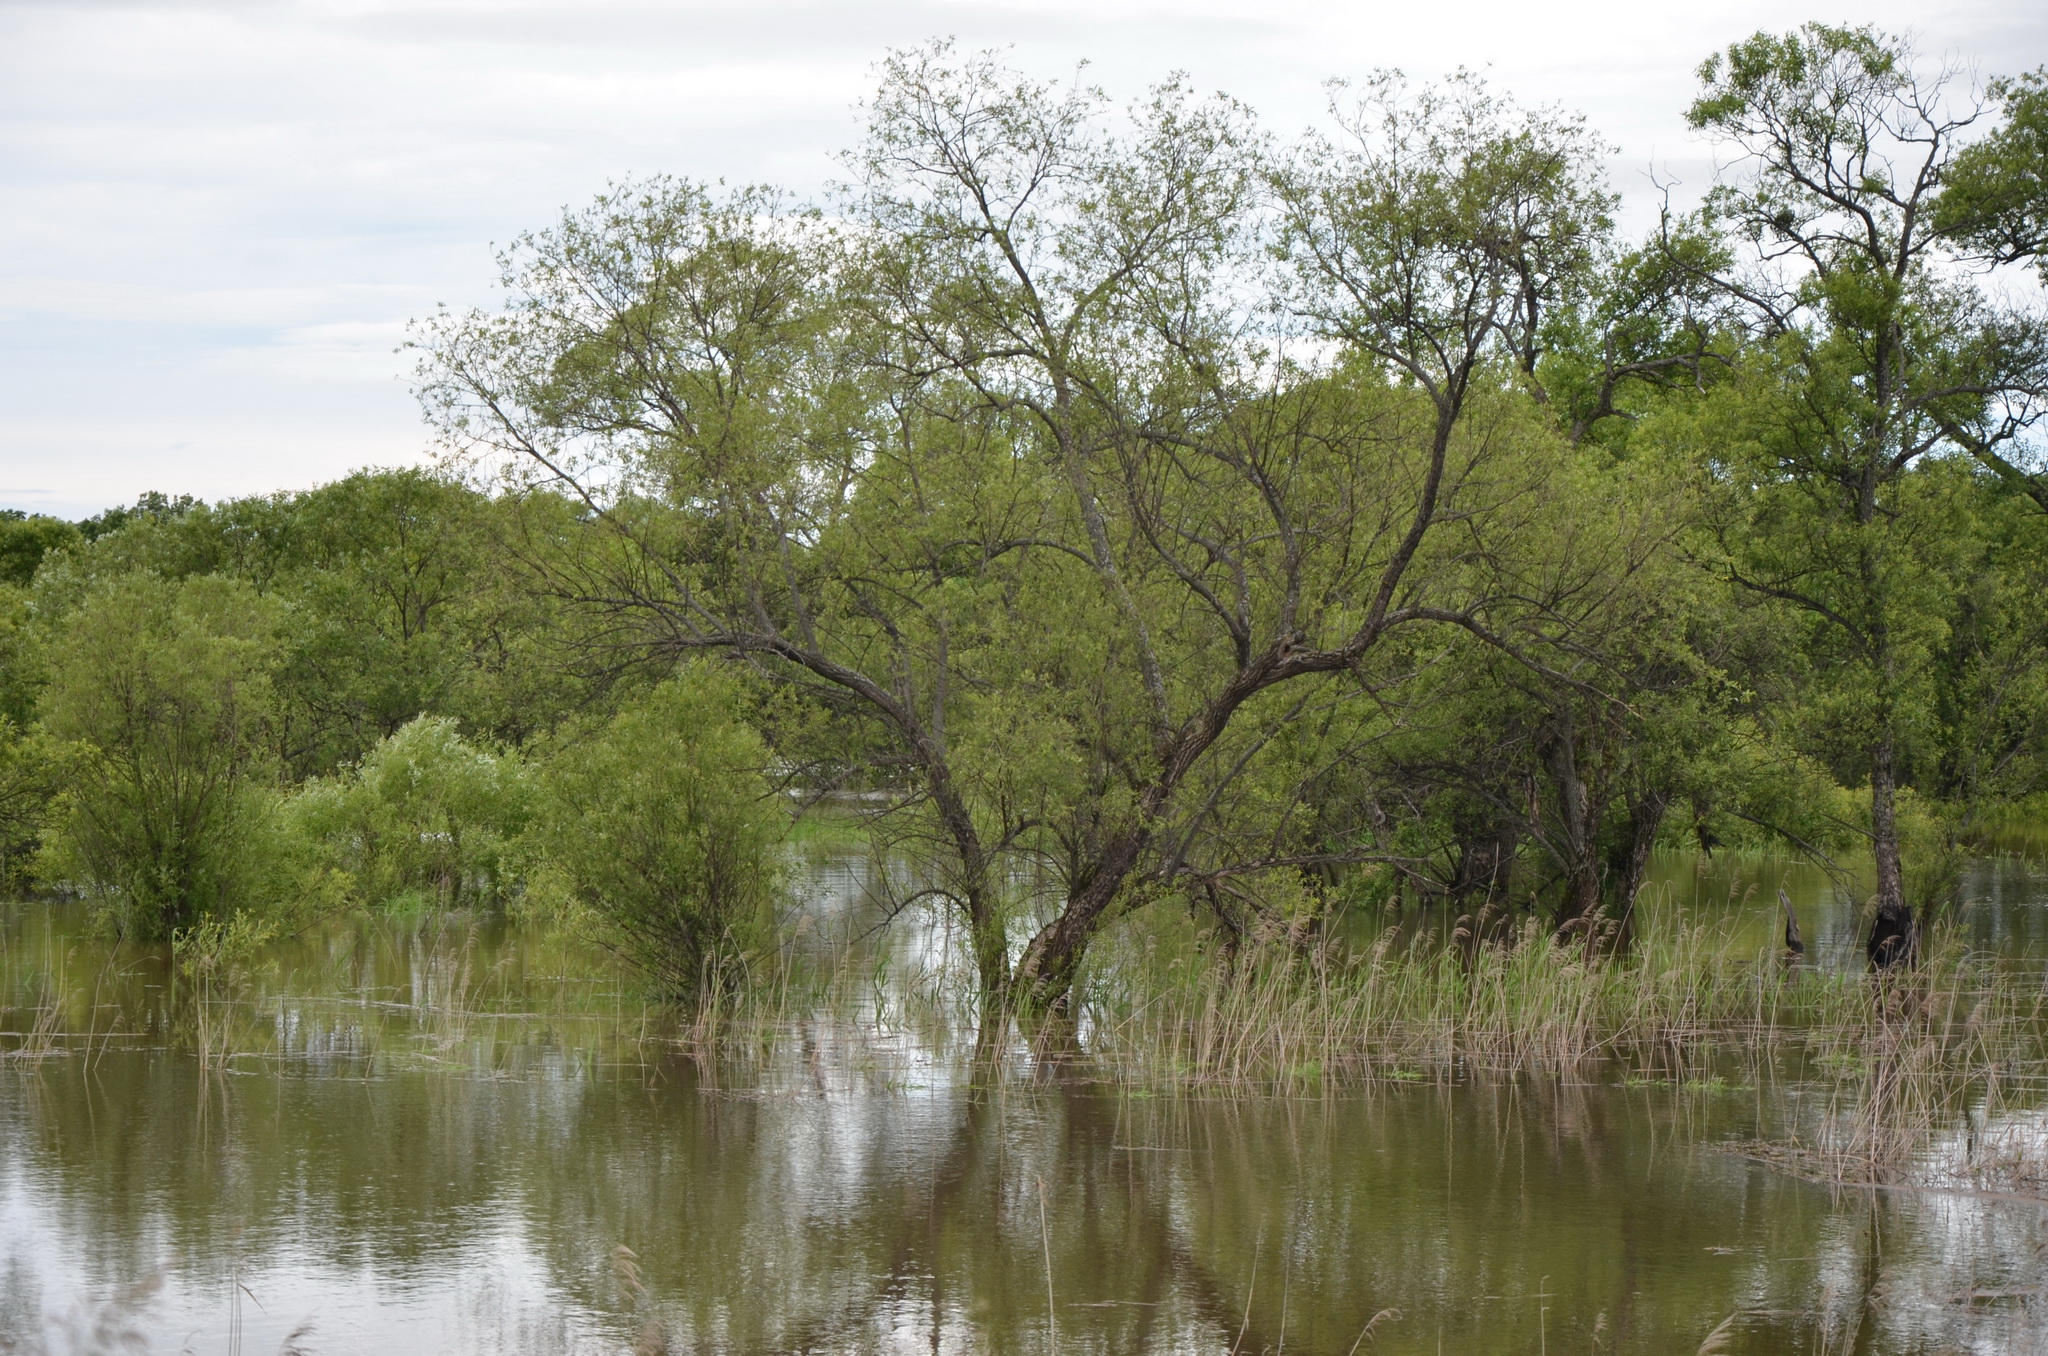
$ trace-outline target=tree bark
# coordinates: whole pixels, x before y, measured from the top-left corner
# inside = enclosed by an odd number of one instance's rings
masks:
[[[1578,767],[1573,724],[1567,719],[1561,732],[1551,739],[1545,754],[1556,793],[1558,829],[1565,876],[1553,918],[1560,937],[1586,929],[1599,911],[1602,870],[1598,850],[1602,815],[1598,797],[1592,795]]]
[[[1617,924],[1613,940],[1613,951],[1626,951],[1633,943],[1636,899],[1646,878],[1649,860],[1671,798],[1669,794],[1660,790],[1651,790],[1638,795],[1631,803],[1626,835],[1617,846],[1610,864],[1610,877],[1614,884]]]
[[[1913,964],[1917,956],[1918,925],[1904,896],[1900,845],[1896,812],[1896,789],[1893,742],[1888,729],[1873,750],[1870,779],[1872,802],[1872,839],[1877,875],[1876,910],[1866,948],[1869,964],[1875,970],[1887,970],[1896,966]]]

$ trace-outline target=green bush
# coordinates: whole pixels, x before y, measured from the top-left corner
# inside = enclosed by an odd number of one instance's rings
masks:
[[[359,764],[334,777],[309,783],[291,799],[291,818],[301,834],[324,846],[335,866],[351,875],[355,897],[374,906],[460,908],[500,904],[508,890],[507,849],[527,825],[531,807],[530,778],[516,756],[499,754],[463,740],[452,718],[421,715],[375,746]]]
[[[175,583],[134,575],[99,590],[67,617],[51,649],[43,728],[62,758],[67,788],[53,807],[37,870],[51,884],[83,889],[105,901],[123,931],[158,938],[203,920],[262,903],[276,887],[275,864],[250,846],[267,835],[276,800],[268,742],[276,608],[246,583],[206,575]]]
[[[559,889],[588,920],[601,940],[642,968],[664,994],[688,1001],[739,982],[749,961],[774,941],[780,865],[778,849],[789,823],[761,772],[769,757],[760,736],[739,716],[740,694],[730,678],[703,664],[661,685],[604,726],[583,730],[546,765],[534,844],[540,862],[536,894]]]
[[[25,886],[44,823],[61,781],[59,760],[51,757],[47,742],[32,734],[24,735],[4,714],[0,714],[0,891],[12,896]]]

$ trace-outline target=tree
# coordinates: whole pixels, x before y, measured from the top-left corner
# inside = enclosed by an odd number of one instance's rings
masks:
[[[2048,68],[1991,82],[1988,92],[2004,114],[2004,123],[1987,136],[1958,150],[1945,170],[1943,191],[1935,207],[1935,228],[1994,263],[2013,263],[2033,259],[2039,267],[2048,267],[2042,256],[2048,249]]]
[[[1932,709],[1915,751],[1919,784],[1952,810],[1952,838],[1965,843],[1988,815],[2048,788],[2048,612],[2039,605],[2048,587],[2048,519],[2005,481],[1956,458],[1936,467],[1941,484],[1930,487],[1949,499],[1954,549],[1946,576],[1948,627],[1931,661]]]
[[[76,749],[45,845],[40,874],[54,883],[87,885],[110,905],[124,931],[155,938],[260,901],[262,862],[252,860],[247,841],[269,809],[270,668],[275,656],[276,609],[242,582],[202,576],[175,583],[139,575],[100,589],[66,619],[53,650],[43,720],[48,735]]]
[[[496,499],[417,468],[357,472],[311,490],[205,503],[145,496],[140,508],[103,514],[89,542],[44,570],[36,586],[39,612],[52,619],[77,603],[98,582],[146,571],[171,579],[214,574],[239,578],[282,603],[281,657],[274,679],[278,752],[291,776],[321,776],[353,761],[422,713],[457,717],[469,731],[515,745],[603,693],[610,675],[578,673],[560,663],[548,597],[521,588],[517,560],[524,543],[575,530],[574,511],[556,495]]]
[[[1949,70],[1922,77],[1905,47],[1870,30],[1809,25],[1791,35],[1758,34],[1709,59],[1699,70],[1704,89],[1687,114],[1692,125],[1738,148],[1737,174],[1712,191],[1707,209],[1748,248],[1749,269],[1723,274],[1722,287],[1747,305],[1768,363],[1752,375],[1749,392],[1763,408],[1746,451],[1730,449],[1730,473],[1757,485],[1751,517],[1725,533],[1726,565],[1734,581],[1809,618],[1816,657],[1870,793],[1870,834],[1878,872],[1871,960],[1880,967],[1912,955],[1915,923],[1902,881],[1897,803],[1901,741],[1945,620],[1937,595],[1939,541],[1911,475],[1916,463],[1947,450],[1994,452],[2032,426],[2046,369],[2029,324],[2000,312],[1952,268],[1952,244],[1938,224],[1942,186],[1977,110],[1948,102]]]
[[[753,189],[720,201],[667,182],[609,196],[506,258],[513,303],[503,316],[443,317],[423,331],[423,395],[452,445],[521,458],[580,495],[621,546],[614,556],[580,543],[565,585],[662,647],[735,651],[868,725],[873,765],[906,777],[950,863],[937,889],[965,913],[986,997],[1059,1003],[1090,941],[1128,885],[1185,855],[1156,850],[1202,828],[1213,787],[1262,737],[1243,728],[1282,716],[1281,686],[1348,673],[1403,626],[1450,623],[1493,635],[1454,595],[1455,568],[1430,545],[1446,517],[1474,523],[1502,484],[1481,484],[1514,445],[1515,404],[1495,375],[1527,360],[1542,308],[1568,291],[1605,216],[1577,131],[1486,97],[1471,82],[1408,106],[1394,84],[1377,87],[1350,128],[1354,149],[1312,148],[1273,168],[1240,108],[1166,86],[1111,129],[1098,94],[1040,84],[942,47],[892,57],[873,111],[845,236]],[[1055,882],[1058,899],[1012,969],[1002,861],[1028,862]]]
[[[24,587],[31,582],[44,556],[51,551],[77,543],[83,539],[78,529],[68,522],[41,515],[27,515],[15,510],[0,510],[0,581]]]
[[[2048,158],[2048,68],[2014,78],[1993,81],[1988,92],[2004,114],[2004,123],[1989,135],[1959,150],[1944,173],[1943,190],[1934,205],[1934,227],[1961,249],[1994,266],[2032,260],[2048,285]],[[2012,417],[2031,413],[2023,404],[2003,420],[1958,428],[1958,440],[1988,467],[2048,511],[2048,467],[2022,465],[2012,457],[2016,438],[1999,437]],[[2008,323],[1999,339],[2011,349],[2029,349],[2036,369],[2042,364],[2041,350],[2045,341],[2038,325]],[[2039,381],[2023,393],[2037,403],[2043,395]]]
[[[284,630],[285,655],[278,674],[282,750],[290,767],[302,774],[321,774],[358,759],[424,713],[457,718],[469,730],[516,746],[588,697],[589,686],[551,660],[541,638],[550,622],[547,598],[524,594],[517,584],[516,540],[528,532],[545,535],[550,526],[529,519],[566,516],[557,497],[495,501],[450,480],[416,469],[355,473],[282,504],[285,529],[264,572],[263,586],[292,602]]]
[[[32,734],[24,735],[7,716],[0,714],[0,890],[17,891],[29,882],[30,870],[51,803],[60,788],[60,766],[44,743]]]

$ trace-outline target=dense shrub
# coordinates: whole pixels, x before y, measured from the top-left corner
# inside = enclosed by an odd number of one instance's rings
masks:
[[[301,833],[324,847],[334,865],[353,877],[353,893],[360,901],[382,907],[417,905],[451,908],[495,905],[503,900],[508,889],[507,848],[526,826],[530,811],[530,780],[517,758],[464,741],[451,717],[419,716],[376,745],[360,763],[331,778],[310,782],[292,799],[291,818]]]
[[[142,574],[116,581],[94,593],[67,617],[51,649],[44,729],[62,759],[67,787],[54,806],[38,870],[49,883],[84,889],[105,902],[124,931],[161,937],[200,920],[258,904],[275,888],[273,855],[252,850],[253,841],[267,837],[276,801],[267,742],[276,609],[246,583],[206,575],[174,583]]]
[[[0,891],[10,896],[24,888],[50,802],[58,788],[59,770],[44,741],[21,732],[4,714],[0,714]]]
[[[564,892],[605,943],[643,968],[665,994],[686,999],[701,997],[709,986],[729,984],[774,936],[780,843],[789,823],[761,773],[768,754],[758,734],[738,714],[738,693],[733,682],[706,665],[663,684],[603,725],[584,730],[547,763],[535,846],[541,860],[541,886]]]

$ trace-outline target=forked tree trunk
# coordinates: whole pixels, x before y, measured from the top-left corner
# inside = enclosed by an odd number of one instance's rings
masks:
[[[1169,812],[1184,780],[1225,732],[1243,705],[1263,691],[1298,678],[1351,670],[1400,620],[1443,619],[1434,609],[1393,607],[1394,599],[1435,518],[1451,441],[1480,351],[1475,344],[1452,374],[1446,389],[1436,393],[1437,417],[1424,477],[1406,533],[1383,567],[1364,622],[1333,650],[1307,648],[1305,636],[1291,626],[1256,655],[1242,652],[1236,672],[1210,700],[1178,727],[1169,729],[1159,690],[1154,691],[1155,717],[1160,718],[1159,767],[1139,797],[1134,818],[1101,846],[1083,876],[1073,882],[1060,914],[1035,934],[1010,979],[1010,998],[1040,1009],[1064,1006],[1084,952],[1120,891],[1150,846],[1158,821]],[[1105,575],[1114,590],[1123,587],[1120,578]],[[1155,687],[1154,675],[1147,673],[1147,687]]]

